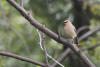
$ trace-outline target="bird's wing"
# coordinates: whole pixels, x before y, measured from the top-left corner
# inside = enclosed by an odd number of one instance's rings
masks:
[[[77,34],[76,28],[74,26],[74,30]]]
[[[73,28],[77,36],[77,32],[75,27],[73,25]]]
[[[76,33],[77,33],[76,29],[73,24],[73,28]]]

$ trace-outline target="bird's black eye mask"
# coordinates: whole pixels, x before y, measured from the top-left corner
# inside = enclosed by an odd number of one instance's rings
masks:
[[[64,22],[64,24],[66,23],[68,22]]]
[[[69,21],[64,21],[64,24],[68,22]]]

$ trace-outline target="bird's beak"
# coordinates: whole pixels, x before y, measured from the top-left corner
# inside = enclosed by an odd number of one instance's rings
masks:
[[[65,23],[63,22],[60,24],[65,25]]]
[[[65,22],[62,22],[62,25],[65,25]]]

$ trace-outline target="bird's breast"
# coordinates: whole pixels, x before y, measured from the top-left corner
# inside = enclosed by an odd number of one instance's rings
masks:
[[[66,35],[72,38],[76,37],[76,33],[73,28],[73,26],[66,26],[68,25],[64,26],[64,31],[65,35]]]

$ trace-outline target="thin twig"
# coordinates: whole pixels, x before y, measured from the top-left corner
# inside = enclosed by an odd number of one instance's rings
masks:
[[[44,50],[45,57],[45,61],[47,65],[47,67],[49,67],[49,64],[47,55],[47,51],[45,45],[45,37],[44,33],[43,32],[41,36],[42,40],[42,43],[41,41],[42,45],[42,46]]]
[[[83,60],[85,64],[89,67],[96,67],[83,53],[78,49],[80,48],[78,48],[73,44],[67,40],[61,37],[59,38],[61,39],[58,39],[58,35],[53,32],[47,28],[42,26],[38,21],[37,21],[30,15],[28,13],[25,9],[21,7],[13,0],[7,0],[10,4],[18,10],[21,14],[21,16],[22,14],[24,18],[25,17],[30,23],[32,25],[38,29],[43,32],[50,37],[60,43],[66,46],[67,46],[73,50],[77,56],[79,56],[80,59]]]
[[[47,51],[45,45],[45,37],[44,33],[39,34],[41,33],[37,30],[39,36],[40,42],[40,46],[41,48],[44,52],[45,58],[46,66],[49,67],[49,64],[47,55]]]
[[[34,61],[31,59],[19,56],[8,52],[0,52],[1,57],[2,56],[5,56],[17,59],[23,61],[37,65],[44,67],[46,67],[46,65],[42,63]]]
[[[40,33],[38,29],[37,30],[39,37],[40,41],[39,44],[41,49],[44,50],[42,46],[42,38]]]
[[[54,61],[54,62],[62,67],[65,67],[60,63],[47,53],[47,51],[44,45],[44,36],[43,38],[44,34],[42,32],[42,37],[39,31],[37,29],[38,35],[39,33],[40,42],[40,46],[43,51],[44,51],[45,55],[45,59],[48,67],[52,67],[53,66],[49,66],[48,61],[48,60],[47,56]]]
[[[23,7],[23,0],[20,0],[20,6]]]
[[[53,57],[48,54],[47,55],[48,57],[54,61],[54,62],[62,67],[64,67],[64,65],[63,65],[59,62],[53,58]],[[51,65],[51,67],[52,67],[52,66]]]

